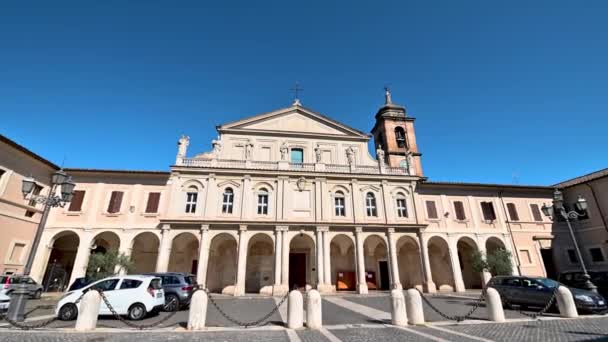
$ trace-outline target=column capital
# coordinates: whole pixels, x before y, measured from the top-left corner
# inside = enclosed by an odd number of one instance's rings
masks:
[[[363,227],[357,226],[359,227],[355,227],[355,233],[358,234],[363,232]]]
[[[201,224],[200,229],[201,233],[204,232],[208,232],[209,230],[209,225],[207,224]]]
[[[394,232],[395,234],[395,228],[387,228],[387,234],[392,235]]]
[[[276,226],[275,229],[277,231],[281,231],[285,232],[289,230],[289,226],[283,225],[281,226]]]
[[[244,232],[247,231],[247,227],[249,226],[245,225],[239,225],[239,230],[240,232]]]
[[[328,232],[329,230],[329,226],[316,226],[316,230],[319,232]]]
[[[164,232],[170,230],[171,225],[167,223],[166,223],[161,226],[161,230],[164,234]]]

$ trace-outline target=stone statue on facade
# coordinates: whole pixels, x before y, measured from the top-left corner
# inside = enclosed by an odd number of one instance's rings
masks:
[[[215,158],[219,158],[220,154],[222,150],[222,143],[218,136],[218,139],[216,139],[212,140],[213,152]]]
[[[382,163],[386,162],[385,161],[385,153],[382,148],[382,147],[381,143],[378,147],[378,149],[376,151],[377,156],[377,160]]]
[[[245,145],[245,159],[247,160],[251,160],[253,152],[253,148],[254,146],[250,139],[249,139]]]
[[[189,142],[190,138],[188,136],[184,135],[182,135],[178,141],[178,152],[177,157],[183,158],[186,157],[187,149],[189,145]]]
[[[407,171],[411,173],[412,172],[413,160],[413,152],[408,150],[405,154],[407,166]]]
[[[317,144],[314,150],[315,154],[316,161],[317,163],[321,163],[322,159],[322,151],[319,145]]]
[[[347,160],[349,165],[354,165],[355,163],[355,151],[353,147],[351,146],[349,146],[346,151]]]
[[[288,152],[289,149],[287,143],[284,141],[281,146],[280,148],[281,160],[287,160]]]

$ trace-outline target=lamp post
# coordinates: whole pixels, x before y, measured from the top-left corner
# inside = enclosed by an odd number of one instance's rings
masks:
[[[28,295],[28,291],[26,281],[26,277],[30,275],[33,263],[51,207],[63,207],[72,200],[75,184],[72,180],[63,170],[59,170],[52,175],[51,180],[51,187],[48,196],[35,195],[31,193],[36,184],[36,180],[31,177],[24,178],[22,182],[22,191],[24,198],[32,200],[38,203],[44,204],[44,208],[26,264],[23,271],[23,276],[17,287],[11,293],[11,302],[9,308],[8,317],[14,321],[24,321],[24,310]],[[58,187],[60,188],[61,196],[55,194]]]
[[[597,286],[592,283],[580,251],[570,220],[581,216],[585,216],[588,206],[586,199],[579,195],[575,204],[576,210],[567,211],[564,205],[564,199],[563,194],[559,189],[555,189],[553,196],[553,206],[543,205],[542,210],[545,215],[549,217],[554,217],[556,211],[560,215],[564,218],[567,224],[572,241],[583,272],[583,278],[585,279],[584,288],[597,293]]]

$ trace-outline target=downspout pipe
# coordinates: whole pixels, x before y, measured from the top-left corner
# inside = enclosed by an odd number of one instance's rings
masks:
[[[502,208],[505,216],[505,220],[511,241],[514,250],[513,252],[515,255],[516,265],[519,275],[522,275],[521,264],[520,258],[519,255],[515,241],[513,236],[509,218],[504,201],[503,194],[504,190],[499,190],[498,195],[500,199]]]

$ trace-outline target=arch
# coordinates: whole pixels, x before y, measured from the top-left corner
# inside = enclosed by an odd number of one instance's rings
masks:
[[[251,188],[255,191],[259,191],[263,188],[264,188],[268,189],[265,191],[271,192],[275,190],[274,186],[270,183],[265,181],[262,181],[258,182]]]
[[[160,241],[157,235],[151,232],[144,232],[134,236],[131,254],[131,260],[134,265],[134,273],[141,273],[154,272],[156,268],[156,264],[157,260]]]
[[[423,280],[423,276],[421,264],[421,255],[418,243],[412,236],[403,236],[398,239],[396,243],[397,257],[399,269],[400,281],[404,289],[414,288],[414,287],[422,289]]]
[[[118,251],[120,247],[120,237],[116,233],[109,231],[98,233],[92,240],[91,249],[92,247],[92,253],[104,253],[111,250],[115,250]]]
[[[248,250],[246,272],[245,291],[248,293],[259,293],[263,287],[272,285],[274,282],[274,251],[272,238],[268,235],[264,233],[257,233],[250,238],[248,244]]]
[[[446,240],[438,236],[433,236],[428,240],[427,245],[432,279],[439,291],[455,291],[455,286],[449,251],[449,246]]]
[[[356,274],[355,246],[352,238],[344,234],[338,234],[332,238],[330,242],[331,276],[331,283],[336,285],[337,291],[348,290],[352,291],[356,290],[356,285],[357,281]]]
[[[371,290],[379,289],[384,290],[390,289],[390,279],[388,259],[388,250],[385,239],[376,234],[372,234],[365,238],[363,245],[365,266],[367,283],[368,288]]]
[[[177,235],[173,238],[169,262],[168,271],[173,272],[179,272],[196,274],[198,263],[199,242],[197,237],[193,234],[189,232],[184,232]]]
[[[350,190],[345,186],[340,184],[336,184],[330,189],[330,193],[332,193],[332,194],[338,191],[342,191],[345,194],[349,194],[350,192]]]
[[[506,249],[506,247],[504,243],[500,238],[492,236],[487,239],[485,245],[487,254],[491,254],[500,249]]]
[[[221,293],[223,289],[236,283],[237,267],[238,247],[236,238],[232,235],[228,233],[221,233],[212,238],[210,243],[208,268],[207,275],[207,288],[211,291]]]
[[[482,278],[481,274],[476,272],[472,269],[472,265],[473,257],[474,253],[478,251],[477,245],[473,239],[469,237],[465,236],[460,238],[457,242],[457,250],[459,263],[465,288],[467,289],[478,288],[482,288]]]
[[[390,192],[390,194],[394,197],[395,197],[400,194],[401,192],[403,196],[408,197],[410,196],[410,190],[404,187],[400,186],[393,188]]]
[[[406,147],[406,143],[405,130],[403,127],[399,126],[396,126],[394,130],[397,147],[402,148]]]
[[[315,279],[312,271],[316,264],[315,241],[309,234],[299,234],[292,237],[290,241],[289,260],[289,288],[303,288],[314,283]]]
[[[56,234],[52,239],[52,245],[45,271],[42,283],[45,292],[53,292],[57,291],[62,292],[68,287],[78,249],[80,242],[80,237],[74,231],[63,231]]]
[[[205,188],[204,187],[203,183],[198,180],[192,179],[191,179],[184,182],[181,187],[182,191],[187,191],[187,189],[195,188],[196,190],[200,192],[201,191]]]

